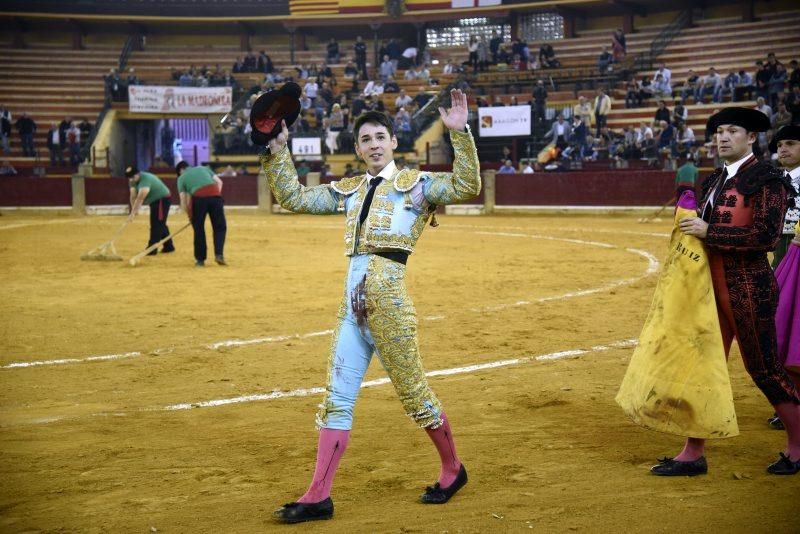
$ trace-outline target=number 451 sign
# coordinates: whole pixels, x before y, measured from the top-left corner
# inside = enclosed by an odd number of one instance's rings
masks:
[[[296,156],[304,156],[321,155],[321,140],[319,137],[299,138],[296,137],[291,139],[292,143],[292,153]]]

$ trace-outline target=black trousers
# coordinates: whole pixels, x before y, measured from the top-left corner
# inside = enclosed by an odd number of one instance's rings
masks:
[[[205,229],[205,224],[206,214],[210,218],[212,226],[215,256],[224,256],[223,252],[227,227],[224,212],[224,202],[221,196],[213,197],[192,197],[192,224],[194,231],[194,255],[196,260],[201,261],[205,261],[207,254],[207,249]]]
[[[171,204],[170,198],[163,198],[149,204],[150,212],[150,236],[148,246],[149,247],[170,235],[167,225],[167,220]],[[171,239],[163,244],[162,251],[167,252],[174,251],[174,246]],[[158,251],[154,251],[150,254],[154,254]]]

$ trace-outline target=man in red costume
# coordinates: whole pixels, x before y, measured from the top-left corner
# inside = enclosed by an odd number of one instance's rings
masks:
[[[790,185],[783,172],[755,158],[751,149],[759,133],[770,129],[770,121],[759,111],[744,108],[728,107],[709,118],[709,131],[716,132],[719,153],[724,162],[724,168],[715,170],[702,184],[703,200],[699,208],[701,217],[686,217],[679,222],[683,233],[703,239],[707,250],[726,355],[735,336],[748,373],[773,406],[785,425],[788,438],[787,447],[767,470],[773,474],[789,475],[800,472],[800,395],[778,358],[775,319],[777,304],[777,284],[766,255],[774,249],[781,235]],[[689,437],[681,454],[674,458],[665,458],[650,471],[660,476],[691,476],[708,473],[704,451],[705,440]]]

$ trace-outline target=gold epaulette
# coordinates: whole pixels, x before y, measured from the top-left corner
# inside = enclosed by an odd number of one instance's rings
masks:
[[[344,178],[338,181],[330,183],[330,187],[335,191],[343,195],[350,195],[357,191],[366,178],[366,174],[361,176],[356,176]]]
[[[400,192],[408,192],[419,182],[421,174],[419,171],[411,169],[404,169],[396,174],[394,181],[394,188]]]

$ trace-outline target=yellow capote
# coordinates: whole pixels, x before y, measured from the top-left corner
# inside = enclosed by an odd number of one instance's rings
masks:
[[[660,275],[649,312],[616,399],[624,412],[638,424],[650,429],[687,437],[706,438],[722,438],[735,436],[739,433],[707,255],[701,241],[680,231],[678,221],[682,218],[697,215],[694,210],[677,208],[670,244],[670,252]]]

